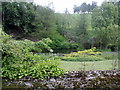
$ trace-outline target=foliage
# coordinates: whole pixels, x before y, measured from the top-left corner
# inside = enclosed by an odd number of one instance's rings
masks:
[[[78,49],[76,48],[80,47],[78,43],[72,42],[74,43],[70,43],[70,49]]]
[[[51,48],[50,46],[49,48],[49,44],[52,43],[52,40],[48,38],[43,38],[43,39],[37,42],[34,42],[34,47],[36,48],[32,50],[36,52],[36,50],[39,54],[41,50],[44,51],[46,50],[50,52],[54,52],[53,51]]]
[[[120,38],[118,34],[119,29],[118,20],[119,19],[118,12],[118,2],[112,2],[104,1],[101,6],[97,6],[97,2],[93,2],[92,5],[84,3],[82,5],[74,7],[74,13],[79,13],[77,14],[69,14],[67,9],[66,8],[67,13],[61,14],[56,13],[48,7],[44,7],[37,5],[32,4],[34,3],[19,2],[21,3],[15,2],[2,2],[2,9],[0,8],[0,16],[2,15],[3,16],[2,20],[3,24],[3,30],[8,33],[14,36],[14,33],[18,33],[23,35],[22,37],[24,38],[29,37],[29,38],[33,37],[33,40],[37,42],[33,42],[29,40],[19,41],[11,39],[11,37],[3,32],[0,31],[1,36],[0,41],[0,50],[2,54],[2,69],[3,77],[6,78],[12,79],[21,78],[27,76],[31,76],[35,78],[42,78],[40,79],[56,76],[63,74],[63,70],[62,69],[58,67],[59,62],[58,64],[59,59],[58,58],[45,55],[39,55],[35,53],[39,53],[47,51],[52,52],[54,50],[77,49],[77,48],[81,50],[88,48],[92,48],[88,50],[81,51],[75,52],[70,53],[63,56],[62,59],[68,61],[90,61],[109,60],[113,59],[117,60],[117,55],[107,54],[99,52],[99,49],[105,49],[110,48],[113,52],[115,49],[113,48],[119,49],[118,44]],[[97,47],[95,48],[91,47]]]
[[[34,20],[34,8],[33,3],[21,2],[22,3],[16,2],[2,2],[2,10],[3,18],[4,18],[2,22],[3,22],[3,26],[5,31],[8,32],[7,29],[15,29],[16,27],[17,31],[18,32],[22,32],[27,33],[31,32],[33,28],[32,23]]]
[[[49,59],[45,61],[44,60],[41,64],[41,62],[37,63],[34,67],[31,67],[30,72],[32,73],[30,73],[33,77],[34,78],[39,78],[43,79],[47,77],[48,78],[55,77],[53,76],[58,76],[62,74],[63,74],[63,73],[62,69],[58,67],[58,63],[59,65],[58,61],[60,60],[55,59],[51,60],[53,59]]]
[[[65,39],[65,38],[61,36],[59,34],[57,35],[51,36],[52,43],[48,45],[54,50],[67,49],[69,49],[69,44]]]
[[[83,13],[87,12],[91,12],[97,5],[97,2],[93,1],[92,0],[92,5],[88,4],[86,4],[86,2],[83,3],[79,6],[74,5],[74,9],[73,7],[74,11],[75,14],[76,12],[79,13],[83,12]]]
[[[45,49],[47,47],[45,43],[49,43],[49,39],[44,39],[38,42],[34,42],[27,40],[23,41],[19,41],[13,40],[7,35],[3,35],[1,39],[0,40],[1,43],[0,44],[1,49],[0,50],[2,53],[2,77],[6,78],[13,79],[21,78],[27,76],[32,76],[36,78],[40,78],[40,79],[54,76],[58,76],[62,74],[63,72],[63,70],[58,67],[58,59],[54,58],[50,58],[46,60],[43,59],[40,55],[34,54],[30,51],[33,50],[37,50],[39,48],[40,50],[44,49],[36,46],[38,46],[38,44],[43,45],[45,45]],[[34,47],[35,46],[37,47]]]
[[[3,2],[2,5],[3,9],[2,10],[3,20],[2,18],[3,23],[3,27],[4,31],[8,33],[11,32],[10,34],[14,37],[14,33],[21,34],[23,35],[20,38],[32,38],[33,41],[37,41],[42,39],[45,38],[49,38],[54,41],[52,45],[49,45],[53,48],[51,49],[68,49],[72,47],[76,47],[76,44],[71,44],[71,42],[74,42],[78,44],[78,46],[83,48],[84,49],[89,49],[93,47],[95,47],[98,49],[107,49],[109,45],[114,45],[117,51],[117,49],[119,38],[118,32],[119,28],[118,21],[119,20],[118,13],[118,2],[112,1],[104,1],[101,6],[97,6],[97,2],[92,2],[92,4],[89,4],[83,3],[79,6],[74,6],[74,12],[76,13],[77,11],[77,14],[62,13],[56,13],[51,9],[49,7],[45,7],[31,3],[27,3],[23,2],[19,3],[15,2]],[[112,48],[110,48],[113,52]],[[48,50],[43,50],[46,51]]]
[[[36,37],[40,39],[44,38],[48,38],[49,36],[49,38],[55,34],[59,35],[58,34],[58,32],[56,30],[55,20],[54,15],[55,17],[53,10],[49,9],[51,8],[45,7],[43,7],[38,5],[33,7],[37,8],[35,10],[35,19],[32,24],[35,26],[34,31],[34,32],[28,34],[31,36]]]
[[[99,54],[100,56],[101,52],[95,52],[95,49],[97,48],[93,48],[91,49],[82,51],[74,52],[71,53],[66,55],[62,58],[63,60],[72,61],[95,61],[102,60],[102,58],[98,56]]]
[[[106,48],[108,46],[106,45],[113,44],[116,46],[118,45],[116,44],[119,37],[118,34],[118,28],[119,28],[117,19],[118,17],[118,8],[117,4],[110,2],[103,2],[101,6],[100,7],[96,7],[93,11],[92,16],[92,24],[94,31],[94,35],[93,33],[94,37],[94,44],[97,42],[99,44],[99,48],[102,49]]]
[[[96,49],[95,46],[94,48],[86,50],[74,52],[72,52],[69,54],[64,55],[62,58],[62,60],[69,61],[82,61],[80,62],[85,61],[93,61],[108,60],[118,60],[118,53],[114,52],[106,52],[104,51],[103,53],[103,50]]]
[[[77,42],[81,43],[81,46],[86,49],[89,49],[90,48],[89,43],[90,45],[90,41],[89,37],[90,39],[91,29],[91,15],[89,14],[81,14],[80,16],[79,14],[79,19],[75,29],[76,34],[75,34],[77,38],[76,37]],[[87,44],[87,45],[86,46],[86,44]]]
[[[95,49],[96,52],[111,52],[111,50],[109,49]]]
[[[61,42],[57,39],[54,39],[52,44],[50,44],[50,47],[54,50],[60,50],[65,49],[69,49],[69,43],[67,42]]]
[[[80,46],[78,44],[74,42],[70,43],[64,39],[64,38],[59,36],[57,39],[57,37],[52,39],[52,43],[48,45],[54,50],[63,50],[72,49],[76,49]]]

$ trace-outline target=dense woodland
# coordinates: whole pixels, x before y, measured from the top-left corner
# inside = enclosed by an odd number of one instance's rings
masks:
[[[9,3],[7,2],[3,2],[2,5],[2,12],[1,12],[3,17],[2,21],[3,25],[3,30],[7,33],[13,36],[14,38],[19,39],[28,39],[33,41],[37,41],[42,39],[45,38],[50,38],[53,42],[50,46],[53,50],[68,49],[77,49],[78,47],[82,49],[88,49],[93,47],[97,47],[99,49],[105,49],[112,48],[113,52],[116,48],[117,49],[119,37],[118,32],[118,22],[119,18],[118,13],[118,2],[103,2],[101,6],[97,6],[97,2],[92,2],[92,4],[88,4],[84,3],[79,6],[74,5],[74,14],[70,14],[68,10],[66,9],[65,13],[57,13],[52,9],[48,7],[50,6],[44,7],[40,6],[33,3],[28,3],[24,2],[20,3],[14,2]]]

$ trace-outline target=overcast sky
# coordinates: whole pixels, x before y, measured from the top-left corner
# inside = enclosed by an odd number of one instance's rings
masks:
[[[71,14],[73,11],[74,4],[75,5],[81,5],[83,2],[90,3],[93,1],[96,1],[99,6],[104,0],[34,0],[34,3],[44,6],[47,6],[49,4],[47,3],[53,2],[54,8],[56,13],[57,12],[61,12],[61,13],[65,11],[66,7]]]

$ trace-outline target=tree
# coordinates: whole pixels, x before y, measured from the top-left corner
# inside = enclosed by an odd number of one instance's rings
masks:
[[[74,4],[74,9],[73,7],[74,13],[79,13],[80,11],[80,7],[79,7],[75,5]]]
[[[86,2],[83,3],[79,6],[74,5],[74,9],[73,7],[74,13],[78,12],[77,13],[83,12],[82,13],[88,12],[88,13],[92,11],[97,5],[97,2],[93,1],[92,0],[92,5],[88,4],[86,4]]]
[[[92,6],[91,4],[90,10],[92,10],[97,6],[97,2],[93,1],[92,2]]]
[[[82,5],[80,7],[80,11],[84,13],[88,11],[88,4],[87,6],[86,2],[82,3]]]
[[[67,8],[66,8],[65,12],[66,14],[70,14]]]
[[[90,48],[90,46],[87,46],[85,45],[89,43],[89,35],[91,27],[91,18],[90,14],[80,14],[79,17],[79,19],[76,26],[76,32],[75,30],[77,38],[77,42],[81,43],[83,48]]]
[[[2,4],[0,2],[0,26],[2,23]]]
[[[3,23],[4,31],[9,32],[6,30],[11,29],[16,29],[18,33],[19,32],[23,32],[28,33],[32,31],[32,24],[31,24],[34,20],[34,8],[33,3],[19,2],[21,3],[15,2],[2,2],[2,13],[3,17],[2,21]]]
[[[103,6],[97,7],[93,10],[92,17],[92,19],[93,27],[96,33],[94,35],[96,36],[97,40],[98,43],[99,41],[99,46],[102,50],[102,48],[107,48],[107,46],[111,43],[113,44],[112,42],[114,42],[114,44],[115,46],[115,42],[114,41],[111,40],[115,40],[116,42],[115,37],[116,39],[118,38],[117,33],[115,33],[117,30],[118,25],[117,25],[116,21],[118,17],[117,16],[116,14],[118,13],[117,8],[118,7],[114,4],[110,2],[105,2],[101,5]]]
[[[52,10],[48,7],[44,7],[37,5],[38,6],[34,6],[36,7],[35,10],[35,19],[33,23],[32,23],[35,27],[34,31],[35,30],[36,31],[32,32],[32,36],[33,34],[36,38],[37,35],[39,39],[45,38],[51,36],[49,35],[53,35],[53,33],[57,33],[56,30],[57,26],[56,28],[55,22],[55,20],[54,16],[55,18],[54,11]]]

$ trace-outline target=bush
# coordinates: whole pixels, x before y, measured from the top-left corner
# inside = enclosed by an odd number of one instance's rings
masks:
[[[33,76],[35,78],[39,78],[43,79],[47,77],[48,78],[55,77],[53,76],[58,76],[62,74],[63,74],[63,70],[60,68],[58,66],[59,63],[57,62],[60,60],[54,59],[56,60],[52,59],[54,60],[49,59],[45,61],[44,60],[41,64],[41,62],[36,64],[34,67],[31,67],[30,72],[31,76]]]
[[[43,39],[37,42],[36,41],[34,45],[35,49],[34,50],[38,53],[42,52],[43,51],[53,52],[54,51],[50,48],[52,47],[48,47],[50,46],[48,45],[52,43],[52,40],[48,38],[43,38]],[[41,49],[41,50],[40,51],[40,49]]]
[[[79,46],[77,43],[70,43],[70,49],[77,49]]]
[[[33,76],[33,77],[42,79],[45,78],[52,76],[58,76],[62,74],[63,74],[63,70],[58,67],[58,64],[59,60],[55,58],[50,58],[46,60],[42,59],[44,58],[39,55],[35,54],[34,54],[30,51],[35,50],[39,49],[42,50],[38,44],[43,45],[43,44],[42,41],[36,42],[35,43],[28,40],[20,41],[13,40],[7,35],[3,35],[2,37],[4,38],[0,38],[0,48],[1,46],[0,50],[2,53],[2,77],[5,78],[14,79],[21,78],[27,76]],[[43,40],[44,43],[48,43],[46,39]],[[46,48],[48,47],[46,46],[45,46]],[[42,44],[40,44],[41,42]]]
[[[103,60],[99,57],[93,56],[79,56],[77,57],[63,57],[62,59],[66,61],[78,61],[82,62],[87,61],[98,61]]]
[[[110,52],[112,50],[108,49],[95,49],[95,52]]]
[[[112,51],[116,51],[117,50],[117,46],[113,44],[110,44],[106,47]]]
[[[80,46],[78,44],[73,42],[74,43],[69,43],[66,39],[65,41],[65,37],[64,39],[63,37],[58,35],[58,36],[51,37],[52,42],[49,46],[54,50],[61,50],[65,49],[63,50],[72,49],[76,49]]]
[[[52,42],[49,46],[54,50],[56,50],[69,49],[70,48],[69,43],[70,42],[68,42],[61,37],[52,37],[51,40],[52,38]]]
[[[101,52],[95,52],[95,49],[97,48],[92,48],[92,49],[81,51],[75,52],[69,53],[71,54],[66,54],[62,59],[62,60],[71,61],[98,61],[103,59],[97,55],[101,55]]]
[[[82,51],[85,49],[82,47],[78,47],[77,50]]]

